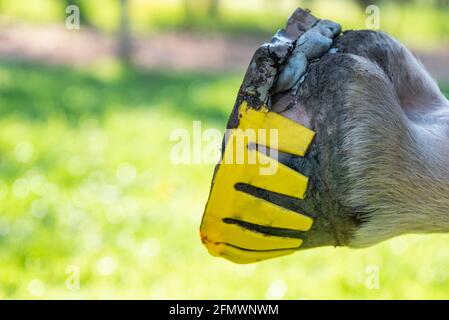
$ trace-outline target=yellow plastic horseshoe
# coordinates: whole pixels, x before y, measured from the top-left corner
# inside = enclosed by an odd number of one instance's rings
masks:
[[[269,110],[265,107],[255,110],[243,102],[239,108],[239,126],[235,129],[231,129],[221,161],[216,172],[200,228],[201,238],[210,253],[215,256],[219,256],[237,263],[250,263],[293,253],[302,243],[301,239],[269,235],[251,230],[231,221],[237,221],[275,228],[283,228],[307,232],[312,226],[313,222],[312,218],[287,209],[242,191],[236,190],[235,185],[240,183],[302,199],[307,189],[308,178],[296,171],[282,164],[260,151],[260,147],[267,147],[271,150],[278,150],[300,156],[304,156],[314,137],[315,133],[291,120]],[[255,146],[260,146],[257,151]]]

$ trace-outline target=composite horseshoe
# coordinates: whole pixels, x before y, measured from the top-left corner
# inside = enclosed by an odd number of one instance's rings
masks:
[[[202,241],[212,255],[222,257],[237,263],[249,263],[293,253],[302,243],[301,239],[276,236],[265,234],[246,228],[241,224],[248,223],[267,227],[306,231],[312,227],[313,222],[312,218],[236,189],[236,184],[246,184],[262,189],[300,199],[304,198],[308,183],[308,178],[251,146],[265,142],[264,150],[276,148],[277,150],[299,156],[304,156],[313,140],[315,133],[309,129],[264,107],[257,110],[249,107],[245,100],[239,107],[239,127],[230,130],[222,157],[215,174],[200,229]],[[273,130],[278,133],[276,141],[262,137],[261,132],[266,133]],[[242,160],[236,159],[240,149],[236,146],[241,146]],[[273,172],[263,172],[268,168],[272,168]]]

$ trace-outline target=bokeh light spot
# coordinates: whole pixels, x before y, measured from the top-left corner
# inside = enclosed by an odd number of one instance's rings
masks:
[[[282,299],[285,295],[288,289],[288,287],[286,283],[282,280],[274,280],[270,285],[266,293],[266,297],[269,299]]]
[[[24,142],[17,144],[14,150],[14,154],[18,162],[26,163],[30,162],[33,156],[33,152],[34,152],[32,143],[27,142]]]
[[[45,291],[45,284],[39,279],[34,279],[29,283],[28,287],[28,291],[32,296],[36,297],[40,297],[44,295]]]
[[[112,275],[116,270],[117,265],[116,260],[112,257],[108,256],[104,256],[97,261],[96,268],[98,274],[101,275]]]

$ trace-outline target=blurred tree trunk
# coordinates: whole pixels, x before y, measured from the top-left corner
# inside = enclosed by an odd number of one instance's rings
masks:
[[[211,18],[215,18],[219,17],[220,11],[220,0],[207,0],[200,3],[204,6],[201,8],[206,8],[207,12],[207,16]],[[193,0],[184,0],[183,2],[184,6],[185,18],[185,24],[187,25],[191,25],[193,21],[194,17],[194,5]]]
[[[122,61],[126,63],[130,63],[131,47],[131,38],[129,22],[128,5],[128,0],[120,0],[120,19],[119,42],[119,46],[118,50],[119,56]]]
[[[437,0],[436,3],[438,7],[443,8],[449,9],[449,0]]]
[[[356,1],[363,10],[364,10],[370,5],[374,5],[378,2],[375,0],[356,0]]]
[[[185,14],[184,16],[186,25],[190,25],[192,23],[193,19],[193,10],[191,2],[191,0],[184,0],[184,10]]]
[[[217,18],[219,15],[219,9],[220,1],[218,0],[209,0],[208,13],[209,17],[213,18]]]

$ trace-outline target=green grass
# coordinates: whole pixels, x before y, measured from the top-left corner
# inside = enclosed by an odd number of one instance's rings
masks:
[[[231,298],[262,299],[284,293],[284,298],[298,299],[321,298],[448,298],[449,280],[449,253],[447,247],[448,236],[411,236],[398,238],[366,250],[323,248],[249,266],[240,266],[209,256],[199,241],[198,227],[209,188],[213,165],[176,166],[169,162],[170,132],[176,128],[191,128],[193,120],[201,120],[204,127],[223,128],[242,74],[182,74],[142,73],[111,64],[84,70],[5,62],[0,62],[0,245],[0,298]],[[380,269],[380,289],[367,289],[372,264]],[[80,290],[72,289],[65,284],[74,266],[80,273]]]
[[[163,0],[158,1],[140,0],[130,0],[130,6],[129,10],[132,30],[137,34],[157,33],[161,31],[174,30],[180,31],[191,30],[204,33],[217,32],[232,35],[249,35],[267,38],[276,30],[284,26],[286,19],[295,8],[299,5],[297,0],[272,1],[252,0],[243,1],[239,0],[231,0],[221,1],[218,17],[211,17],[207,12],[207,0],[191,0],[191,10],[187,12],[185,5],[186,0]],[[422,49],[429,49],[449,41],[449,11],[434,5],[435,1],[415,1],[410,3],[387,1],[376,1],[380,9],[380,29],[390,33],[411,46]],[[66,16],[63,0],[34,0],[32,4],[23,1],[9,0],[0,0],[0,15],[16,17],[37,23],[56,22],[63,22]],[[337,21],[343,25],[344,29],[366,29],[367,14],[352,0],[314,0],[302,2],[302,6],[310,8],[312,12],[321,18],[331,19]],[[118,29],[119,21],[119,1],[111,0],[79,0],[82,19],[101,30],[111,33]]]

